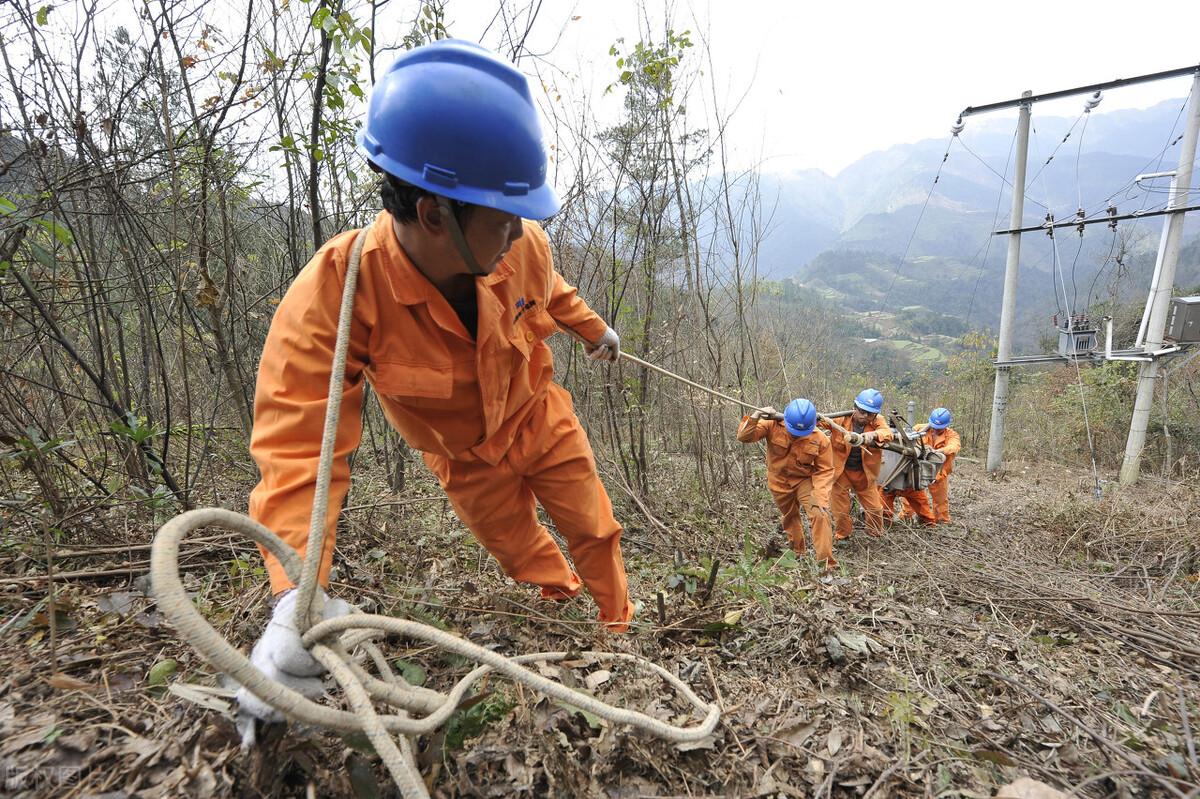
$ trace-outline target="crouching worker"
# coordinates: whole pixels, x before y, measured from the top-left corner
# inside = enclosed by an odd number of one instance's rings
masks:
[[[883,507],[883,515],[885,523],[890,524],[896,516],[895,507],[896,499],[900,500],[901,511],[899,517],[902,521],[916,517],[922,525],[931,526],[936,525],[936,518],[925,489],[908,489],[886,490],[880,487]]]
[[[806,399],[794,399],[786,408],[782,420],[770,418],[779,415],[773,408],[759,409],[744,417],[737,433],[738,441],[749,443],[766,439],[768,486],[782,516],[782,525],[796,555],[803,555],[806,551],[805,534],[800,515],[802,508],[807,516],[812,535],[814,555],[818,564],[830,570],[837,565],[832,552],[832,527],[829,509],[830,493],[835,477],[830,443],[823,434],[815,434],[817,413],[813,403]]]
[[[949,477],[952,472],[954,460],[961,448],[961,440],[959,434],[950,427],[952,417],[948,408],[938,407],[931,412],[928,424],[918,425],[913,429],[918,432],[924,431],[923,444],[945,455],[945,460],[934,481],[929,487],[934,514],[938,523],[949,523],[951,519],[948,497],[949,489]]]
[[[852,490],[863,508],[868,534],[877,537],[883,534],[883,511],[881,495],[876,483],[882,463],[882,456],[878,446],[892,440],[892,433],[887,423],[880,415],[884,402],[882,394],[873,388],[861,390],[854,402],[855,406],[846,435],[824,422],[818,423],[830,433],[834,465],[837,476],[831,495],[831,508],[835,525],[836,539],[843,540],[851,537],[853,525],[850,514]]]
[[[446,39],[402,54],[375,86],[359,140],[360,150],[382,179],[382,211],[364,233],[319,579],[328,586],[336,519],[349,486],[349,456],[360,442],[365,381],[371,383],[387,418],[435,474],[460,519],[512,579],[539,586],[543,597],[566,600],[587,587],[609,629],[624,630],[632,617],[618,524],[569,394],[553,382],[552,352],[544,341],[562,324],[586,340],[589,359],[612,361],[619,355],[619,338],[553,267],[547,236],[534,221],[557,213],[561,203],[546,179],[547,161],[538,115],[525,78],[514,68],[474,43]],[[297,276],[275,314],[259,366],[251,451],[263,475],[250,500],[250,514],[304,555],[343,285],[358,230],[333,237]],[[290,582],[277,559],[264,552],[273,593],[285,595],[251,659],[270,676],[307,678],[320,671],[294,635],[274,634],[291,624]],[[553,520],[574,558],[574,570],[536,515],[538,501]],[[278,716],[243,690],[242,705],[261,718]]]

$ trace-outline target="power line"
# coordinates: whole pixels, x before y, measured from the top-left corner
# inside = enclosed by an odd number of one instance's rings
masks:
[[[1012,186],[1007,179],[1007,173],[1011,162],[1016,139],[1016,130],[1010,140],[1010,147],[1006,158],[1004,175],[1000,175],[991,170],[1001,178],[1002,184],[998,192],[997,201],[992,223],[989,230],[983,250],[983,257],[979,264],[979,270],[972,291],[966,316],[968,327],[970,326],[974,303],[979,285],[987,268],[987,259],[993,239],[991,232],[997,225],[1004,194],[1004,185]],[[991,167],[984,163],[990,170]]]
[[[1033,177],[1029,180],[1029,184],[1035,183],[1054,159],[1062,146],[1068,140],[1081,119],[1083,119],[1088,112],[1084,111],[1077,117],[1061,140]],[[1036,134],[1036,125],[1034,125],[1034,131]]]
[[[1075,369],[1089,452],[1094,484],[1094,492],[1097,499],[1101,496],[1101,487],[1085,391],[1079,359],[1075,357],[1070,357]],[[1060,265],[1057,240],[1053,227],[1048,231],[1051,241],[1053,259],[1052,274],[1057,273],[1062,290],[1063,302],[1066,307],[1066,326],[1067,334],[1070,339],[1070,355],[1075,356],[1073,333],[1073,311],[1067,298],[1065,282]],[[1042,178],[1042,187],[1048,205],[1052,204],[1046,180]],[[1036,127],[1033,132],[1033,146],[1037,148]],[[1082,228],[1080,234],[1080,251],[1082,248]],[[1058,302],[1056,293],[1056,307]]]
[[[1005,174],[1002,175],[992,167],[960,138],[960,145],[981,164],[993,174],[1000,178],[1003,184],[1012,189],[1012,184],[1007,178],[1007,162],[1006,165]],[[1027,201],[1043,208],[1047,208],[1044,204],[1032,197],[1027,192],[1023,195]],[[1010,144],[1010,159],[1013,144]],[[1015,140],[1015,131],[1014,133],[1014,142]]]
[[[884,300],[889,297],[899,275],[899,271],[907,257],[933,193],[940,179],[944,166],[947,161],[954,142],[958,137],[958,133],[953,133],[947,143],[946,148],[928,192],[917,218],[904,250],[899,260],[893,269],[892,279],[886,292],[881,295],[877,303],[876,313],[878,313],[882,306]]]
[[[1087,304],[1089,310],[1091,305],[1094,291],[1097,283],[1112,259],[1117,243],[1117,231],[1116,226],[1112,226],[1110,249],[1100,267],[1097,271],[1089,288]],[[1115,309],[1115,295],[1114,297],[1114,311]]]
[[[1157,162],[1154,171],[1160,171],[1167,151],[1182,139],[1182,134],[1176,137],[1175,132],[1183,113],[1187,106],[1188,100],[1186,96],[1180,106],[1167,138],[1167,142],[1156,155],[1152,156],[1135,174],[1143,174],[1148,166]],[[1129,190],[1137,185],[1136,178],[1124,184],[1099,203],[1099,206],[1106,206],[1122,191],[1126,192],[1124,199],[1130,199]],[[1146,187],[1141,187],[1143,192],[1147,191]]]

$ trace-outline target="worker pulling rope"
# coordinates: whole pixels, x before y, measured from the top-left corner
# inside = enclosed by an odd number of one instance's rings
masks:
[[[754,411],[764,412],[764,418],[783,420],[783,413],[765,413],[768,409],[736,398],[700,384],[621,350],[617,356],[624,359],[718,398]],[[829,414],[817,413],[817,418],[825,422],[833,429],[843,434],[852,446],[860,446],[863,440],[862,435],[839,425],[835,420],[851,415],[853,411],[842,411]],[[895,442],[885,442],[878,444],[880,448],[891,450],[906,456],[916,458],[925,454],[925,449],[917,441],[903,443]],[[587,341],[568,326],[560,324],[563,329],[581,342]]]
[[[336,432],[338,426],[357,275],[366,232],[360,232],[353,246],[343,291],[306,556],[303,563],[292,547],[254,519],[226,509],[210,508],[189,511],[165,523],[156,534],[151,553],[151,575],[155,599],[183,639],[216,668],[238,681],[245,689],[290,719],[343,732],[365,732],[404,797],[428,797],[428,792],[416,766],[410,736],[433,732],[450,717],[473,684],[493,670],[531,689],[616,724],[625,724],[675,743],[698,741],[711,734],[720,718],[720,708],[701,699],[681,679],[648,660],[629,654],[589,652],[584,655],[594,661],[622,661],[644,666],[660,676],[704,717],[700,723],[687,727],[673,726],[640,712],[617,708],[527,669],[522,664],[565,660],[567,652],[547,652],[508,658],[439,629],[415,621],[358,612],[324,621],[324,593],[318,590],[318,568],[323,547]],[[247,537],[278,558],[290,580],[297,584],[295,626],[306,649],[333,677],[348,698],[351,712],[324,706],[268,677],[209,624],[187,595],[178,572],[179,546],[192,531],[215,524]],[[446,694],[411,685],[392,671],[383,654],[370,639],[382,633],[422,641],[480,663]],[[372,677],[353,657],[359,648],[377,667],[380,677]],[[253,741],[253,719],[242,718],[244,740]],[[392,707],[396,712],[380,714],[373,707],[376,702]]]

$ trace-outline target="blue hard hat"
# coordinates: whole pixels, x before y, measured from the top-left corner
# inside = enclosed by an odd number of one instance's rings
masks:
[[[929,417],[929,427],[939,430],[947,428],[951,424],[952,418],[950,411],[944,407],[938,407],[933,410]]]
[[[861,391],[855,399],[854,404],[861,410],[871,413],[881,413],[883,406],[883,396],[877,389],[869,388]]]
[[[556,213],[561,206],[557,194],[547,182],[547,158],[540,121],[526,78],[514,67],[480,45],[463,40],[445,39],[408,51],[395,60],[372,90],[365,123],[356,139],[368,159],[385,172],[431,193],[532,219],[543,219]]]
[[[785,409],[784,416],[785,429],[794,437],[805,437],[811,434],[815,429],[817,417],[817,411],[812,402],[802,397],[791,401]]]

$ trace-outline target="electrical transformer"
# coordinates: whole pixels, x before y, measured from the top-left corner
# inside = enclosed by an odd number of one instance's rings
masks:
[[[1097,329],[1086,314],[1075,314],[1060,321],[1058,314],[1052,319],[1058,330],[1059,336],[1058,355],[1068,358],[1085,357],[1095,352],[1097,348]]]
[[[1178,343],[1200,342],[1200,296],[1174,297],[1168,310],[1166,328],[1164,335],[1165,339]]]

